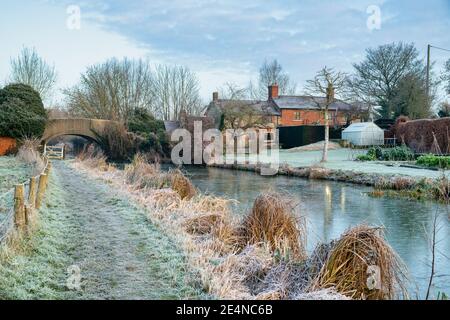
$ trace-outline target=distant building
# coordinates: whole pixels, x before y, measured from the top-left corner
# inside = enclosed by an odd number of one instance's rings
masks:
[[[342,139],[347,141],[357,146],[361,146],[384,145],[384,131],[373,122],[363,122],[361,123],[356,123],[352,124],[348,127],[342,132]]]
[[[241,100],[236,100],[220,99],[217,92],[213,92],[213,99],[204,112],[205,116],[209,116],[214,119],[216,127],[219,127],[222,115],[226,112],[227,108],[251,108],[262,117],[267,120],[265,122],[268,127],[288,126],[317,125],[324,125],[324,117],[323,112],[317,103],[322,104],[326,99],[321,97],[279,95],[279,88],[276,84],[268,87],[268,97],[266,101]],[[348,114],[352,109],[351,105],[340,100],[337,100],[329,106],[329,123],[333,126],[341,126],[347,123]]]

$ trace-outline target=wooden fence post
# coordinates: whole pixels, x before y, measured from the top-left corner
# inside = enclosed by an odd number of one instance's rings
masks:
[[[44,173],[40,175],[38,189],[35,205],[35,208],[39,209],[41,205],[45,192],[47,184],[47,174]]]
[[[50,161],[47,163],[47,166],[45,170],[45,172],[48,176],[51,170],[51,167],[52,165]]]
[[[32,207],[28,204],[27,203],[24,207],[25,224],[26,226],[30,226],[31,222],[32,211]]]
[[[24,190],[24,186],[25,185],[21,184],[20,185],[16,185],[15,189],[14,200],[14,219],[16,228],[20,230],[21,229],[25,226],[25,207]]]
[[[37,178],[33,177],[31,178],[30,179],[29,188],[28,203],[33,206],[34,206],[35,202],[36,194],[36,190],[37,186],[36,183],[36,179]]]

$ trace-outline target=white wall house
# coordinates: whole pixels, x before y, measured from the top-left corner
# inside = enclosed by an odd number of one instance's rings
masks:
[[[364,122],[360,123],[356,123],[352,124],[348,127],[342,132],[342,139],[346,140],[354,145],[360,146],[383,145],[384,143],[384,132],[382,129],[372,122]]]

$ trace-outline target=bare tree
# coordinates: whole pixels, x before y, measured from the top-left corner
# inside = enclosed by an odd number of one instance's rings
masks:
[[[324,120],[325,138],[322,158],[322,162],[326,162],[328,157],[329,131],[329,123],[328,114],[329,106],[336,101],[336,95],[342,95],[346,88],[347,76],[345,73],[337,72],[332,69],[325,66],[322,70],[318,71],[314,79],[307,81],[306,89],[306,93],[314,104],[324,112]]]
[[[54,66],[49,65],[44,59],[39,56],[34,48],[23,48],[18,57],[14,59],[11,59],[11,69],[10,82],[28,84],[40,94],[42,99],[49,99],[51,91],[57,80],[57,74]]]
[[[396,94],[397,87],[400,81],[407,75],[415,75],[419,77],[424,76],[424,64],[419,58],[419,53],[413,44],[406,44],[399,42],[380,46],[374,49],[370,48],[366,50],[366,57],[364,61],[354,64],[355,71],[355,75],[350,78],[349,85],[360,100],[373,105],[378,105],[382,106],[382,115],[385,117],[393,117],[394,105],[393,100]]]
[[[74,115],[93,118],[113,120],[126,122],[132,111],[141,108],[153,111],[153,100],[155,96],[152,71],[148,63],[142,60],[130,60],[125,58],[123,60],[111,59],[103,63],[89,67],[86,72],[82,75],[79,84],[63,92],[66,93],[68,109]]]
[[[362,120],[366,121],[366,120],[370,119],[371,115],[370,113],[371,113],[370,107],[366,104],[361,102],[356,102],[354,101],[349,103],[349,108],[342,110],[341,111],[344,117],[345,117],[346,125],[350,125],[353,121],[358,120]]]
[[[242,87],[232,82],[228,82],[219,90],[221,96],[225,102],[223,102],[223,129],[246,129],[266,125],[271,122],[270,115],[265,113],[259,106],[260,102],[248,99],[250,89],[247,87]]]
[[[220,97],[221,97],[226,100],[243,100],[248,99],[250,95],[251,87],[242,87],[237,84],[233,82],[226,82],[219,90]]]
[[[153,102],[153,108],[155,111],[156,115],[165,120],[173,120],[179,118],[180,111],[184,110],[189,114],[195,115],[199,113],[201,108],[201,101],[199,93],[199,83],[195,74],[186,67],[182,66],[174,66],[160,65],[156,67],[154,79],[154,87],[155,99]]]
[[[259,70],[258,87],[256,87],[250,82],[249,89],[251,94],[254,99],[259,100],[267,100],[267,90],[268,86],[274,84],[278,84],[280,94],[288,95],[289,94],[294,94],[296,90],[296,84],[292,81],[287,73],[283,69],[282,65],[276,60],[269,61],[265,60]]]

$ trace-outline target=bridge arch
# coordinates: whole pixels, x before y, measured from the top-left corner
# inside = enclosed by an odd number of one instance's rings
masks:
[[[98,134],[101,134],[109,124],[116,123],[113,121],[107,120],[91,119],[79,118],[77,119],[55,119],[49,120],[47,124],[41,140],[42,143],[45,144],[52,139],[58,137],[58,136],[69,135],[79,136],[99,143],[99,139]]]

